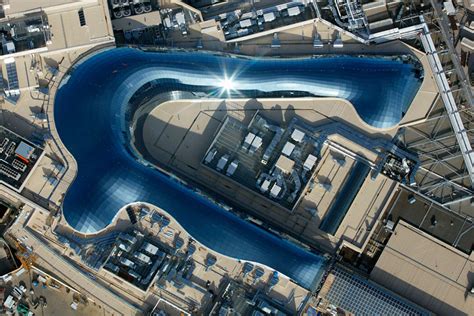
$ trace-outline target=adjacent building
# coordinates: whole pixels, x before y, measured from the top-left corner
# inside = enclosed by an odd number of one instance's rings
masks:
[[[401,220],[397,225],[375,266],[371,273],[370,278],[391,290],[424,307],[441,315],[470,315],[474,309],[474,253],[467,254],[441,241]]]

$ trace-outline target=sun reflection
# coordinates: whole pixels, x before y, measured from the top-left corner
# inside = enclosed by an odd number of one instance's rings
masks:
[[[235,89],[235,85],[233,80],[230,78],[226,78],[220,82],[219,85],[219,86],[227,92],[231,92],[230,91]]]

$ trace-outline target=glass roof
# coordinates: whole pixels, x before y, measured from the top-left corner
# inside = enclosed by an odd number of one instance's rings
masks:
[[[63,81],[55,100],[55,121],[60,138],[77,161],[79,171],[64,200],[63,213],[69,224],[80,232],[94,232],[108,225],[121,207],[131,202],[142,201],[154,204],[168,212],[196,239],[205,245],[225,255],[266,264],[309,288],[320,274],[324,260],[320,256],[309,253],[238,218],[201,196],[159,172],[138,162],[130,152],[127,139],[128,123],[126,119],[128,101],[140,87],[151,81],[162,82],[163,91],[182,91],[203,92],[214,97],[233,90],[244,97],[279,96],[297,92],[307,95],[341,97],[351,101],[364,121],[376,127],[387,127],[398,123],[418,90],[421,80],[416,78],[414,66],[399,59],[367,57],[330,57],[295,59],[253,59],[221,56],[203,53],[175,52],[148,53],[137,50],[124,48],[109,50],[95,54],[75,66],[70,76]]]

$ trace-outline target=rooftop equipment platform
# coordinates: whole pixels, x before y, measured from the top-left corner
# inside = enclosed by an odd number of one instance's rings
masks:
[[[22,190],[30,174],[31,174],[37,163],[43,154],[43,150],[27,140],[7,129],[3,127],[0,127],[0,182],[13,189],[19,192]]]
[[[248,126],[230,116],[226,118],[215,139],[204,156],[202,164],[216,171],[224,174],[241,185],[259,193],[291,211],[297,203],[299,197],[310,179],[317,162],[320,148],[317,144],[319,140],[312,132],[299,125],[296,119],[292,120],[288,126],[283,128],[273,124],[261,116],[257,112]]]

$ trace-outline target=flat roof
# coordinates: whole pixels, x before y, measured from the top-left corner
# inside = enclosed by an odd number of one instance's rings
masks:
[[[328,276],[320,294],[323,299],[327,300],[330,304],[341,308],[350,313],[357,315],[430,315],[430,312],[391,292],[340,266],[336,266]]]
[[[10,0],[7,4],[6,13],[9,15],[13,14],[22,13],[26,11],[35,10],[39,8],[47,8],[55,6],[64,5],[70,5],[76,3],[80,5],[81,1],[79,0],[36,0],[32,1],[16,0]]]
[[[473,224],[472,219],[474,212],[469,212],[468,205],[462,209],[463,215],[447,210],[432,202],[403,188],[396,194],[396,198],[391,202],[389,214],[390,219],[396,223],[399,219],[403,219],[404,221],[434,237],[468,254],[472,251],[474,236],[474,230],[470,228]],[[413,195],[416,200],[412,205],[409,201]],[[436,224],[432,225],[434,220],[436,220]]]
[[[464,37],[461,41],[461,46],[465,48],[470,52],[474,51],[474,41],[471,40],[466,37]]]
[[[152,12],[136,15],[131,16],[112,20],[112,25],[114,30],[120,30],[127,31],[141,29],[151,26],[158,25],[162,23],[161,16],[159,11],[152,11]]]
[[[28,179],[36,167],[38,162],[43,155],[43,149],[35,145],[7,128],[0,126],[0,182],[13,189],[20,192],[23,188]]]
[[[474,269],[474,255],[468,255],[444,243],[403,221],[399,221],[395,229],[371,274],[370,278],[391,290],[402,295],[416,303],[441,315],[469,315],[474,309],[474,296],[468,294],[474,284],[472,277]]]
[[[225,197],[231,196],[235,202],[252,210],[260,216],[269,216],[274,220],[314,244],[320,244],[322,234],[318,229],[321,219],[325,214],[354,162],[353,158],[347,157],[343,166],[332,158],[344,156],[327,145],[323,145],[321,157],[310,173],[316,173],[315,186],[301,197],[301,202],[294,208],[295,216],[288,216],[287,209],[278,207],[269,199],[261,199],[260,196],[268,196],[273,183],[262,181],[260,188],[256,188],[255,192],[259,198],[242,185],[238,185],[236,179],[245,169],[245,161],[239,166],[232,179],[210,171],[202,162],[222,126],[221,122],[229,115],[244,119],[244,125],[252,118],[257,110],[270,120],[282,125],[296,117],[304,122],[311,122],[315,129],[328,131],[329,126],[335,134],[328,137],[330,141],[359,154],[371,163],[376,161],[377,155],[356,142],[359,137],[347,137],[361,131],[364,127],[357,125],[358,119],[353,108],[341,99],[316,99],[260,99],[256,100],[234,99],[229,101],[215,100],[208,101],[184,100],[166,102],[151,112],[144,125],[143,136],[149,154],[165,165],[169,165],[171,153],[175,153],[181,162],[177,168],[204,185],[213,182],[213,188]],[[362,247],[373,231],[373,225],[395,182],[380,174],[375,181],[367,179],[335,237],[331,236],[331,242],[323,241],[325,246],[335,248],[338,238],[342,235]],[[241,146],[248,134],[244,128],[240,138],[226,136],[226,144]],[[323,115],[331,116],[331,111],[335,112],[335,126],[325,124]],[[246,182],[254,189],[253,175],[249,175]],[[320,184],[330,183],[333,187],[329,193]],[[213,167],[221,155],[217,154],[212,162]],[[281,105],[281,111],[272,110],[276,104]],[[379,133],[366,128],[366,134]],[[307,218],[312,217],[304,222],[298,220],[302,217]],[[226,111],[217,110],[225,104]],[[267,148],[269,142],[265,141],[262,148]],[[384,131],[390,137],[395,134],[388,131]],[[260,158],[254,162],[261,166]],[[206,112],[196,112],[205,107]],[[345,122],[349,122],[350,130],[346,127]],[[301,166],[306,160],[302,157]],[[275,161],[280,157],[275,154]]]

